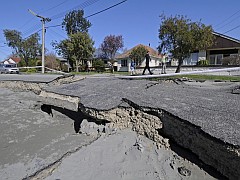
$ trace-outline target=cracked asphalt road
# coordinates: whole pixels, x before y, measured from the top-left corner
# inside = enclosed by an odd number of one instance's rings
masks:
[[[62,75],[58,75],[50,74],[51,75],[43,74],[45,75],[39,74],[1,74],[0,77],[0,81],[19,81],[30,82],[34,82],[38,83],[39,82],[43,83],[47,83],[52,81],[59,77],[62,77]]]
[[[239,109],[240,105],[240,98],[239,94],[232,94],[230,90],[234,87],[239,86],[239,83],[210,83],[206,85],[206,83],[194,83],[194,85],[186,84],[177,84],[169,82],[158,83],[153,81],[141,80],[122,80],[114,77],[110,78],[93,77],[91,78],[86,78],[85,80],[76,82],[69,85],[64,85],[46,88],[46,91],[60,94],[80,97],[80,103],[87,107],[97,109],[106,110],[114,108],[121,104],[123,97],[142,107],[156,108],[162,109],[201,128],[205,132],[211,136],[233,145],[240,146],[240,113]]]
[[[207,85],[199,83],[181,84],[152,82],[144,80],[122,80],[112,77],[101,77],[91,76],[83,80],[70,84],[50,87],[46,87],[46,90],[51,92],[68,95],[78,96],[84,106],[97,109],[112,109],[122,103],[123,97],[142,107],[157,108],[165,110],[199,127],[208,134],[225,142],[239,146],[240,144],[240,125],[239,121],[240,117],[239,107],[240,103],[239,94],[231,94],[231,89],[235,86],[239,86],[239,83],[218,83]],[[0,165],[0,177],[3,179],[22,179],[39,171],[49,165],[62,158],[68,152],[73,152],[80,147],[90,144],[95,138],[88,136],[75,134],[72,121],[60,114],[54,117],[52,117],[41,111],[41,99],[32,92],[23,92],[0,88],[0,100],[1,104],[0,109],[0,130],[1,134],[0,145],[1,152]],[[57,78],[48,76],[38,80],[38,82],[49,82]],[[9,76],[8,79],[16,80],[14,76]],[[34,81],[34,79],[28,78],[24,81]],[[0,76],[0,80],[4,80],[5,76]]]

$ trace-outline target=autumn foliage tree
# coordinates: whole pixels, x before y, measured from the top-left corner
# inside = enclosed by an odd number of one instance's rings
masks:
[[[212,45],[214,40],[214,36],[211,31],[213,31],[211,26],[207,26],[200,22],[193,22],[189,19],[183,16],[178,15],[174,16],[166,17],[165,15],[161,15],[161,22],[159,32],[159,37],[160,41],[159,50],[161,52],[169,52],[173,58],[178,59],[178,66],[176,70],[176,73],[180,72],[181,67],[184,59],[190,56],[190,53],[196,50],[204,50]]]
[[[100,48],[101,50],[104,54],[104,56],[110,59],[114,59],[115,56],[117,51],[124,47],[123,37],[120,35],[116,36],[114,35],[110,35],[105,37],[103,43],[102,43]]]
[[[56,55],[53,53],[48,53],[50,54],[46,54],[45,61],[45,66],[51,69],[60,70],[60,61],[58,60],[57,59]]]

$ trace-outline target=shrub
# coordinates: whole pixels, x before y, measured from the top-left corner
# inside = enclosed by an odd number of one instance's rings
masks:
[[[229,57],[224,57],[222,60],[222,65],[240,65],[240,58],[237,56],[227,56]]]
[[[60,64],[60,69],[65,72],[68,72],[68,65],[66,64]]]
[[[53,56],[46,56],[45,61],[45,66],[51,69],[59,70],[60,68],[60,61],[55,58],[57,57]]]
[[[94,60],[93,62],[93,66],[97,72],[104,72],[105,70],[105,65],[103,61],[99,59],[100,60]]]
[[[42,64],[42,60],[37,60],[36,62],[32,63],[32,66],[41,66]],[[35,64],[34,65],[34,63],[35,63]]]
[[[201,60],[197,62],[197,65],[200,66],[208,66],[209,65],[209,61],[207,60]]]
[[[19,71],[22,72],[27,72],[28,69],[24,68],[19,68]]]
[[[30,58],[28,62],[28,66],[31,66],[29,67],[34,66],[41,66],[41,60],[31,59]],[[26,67],[27,66],[24,60],[22,60],[18,63],[18,67]]]
[[[28,69],[27,69],[26,73],[36,73],[37,71],[38,70],[34,68],[30,68]]]
[[[26,65],[25,61],[23,60],[22,60],[18,63],[18,67],[25,67]]]

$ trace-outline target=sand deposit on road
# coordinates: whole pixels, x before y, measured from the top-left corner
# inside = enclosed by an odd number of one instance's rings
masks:
[[[157,149],[153,141],[150,140],[143,136],[139,136],[134,132],[130,130],[123,130],[109,136],[107,135],[103,135],[96,141],[90,145],[81,149],[77,152],[66,158],[56,170],[47,179],[51,180],[54,179],[85,179],[83,180],[92,179],[97,179],[101,180],[108,179],[116,179],[114,180],[127,179],[168,179],[215,179],[209,175],[194,164],[180,157],[171,150],[161,149]]]
[[[41,179],[45,178],[50,179],[80,179],[84,180],[93,179],[186,179],[215,179],[197,166],[189,161],[179,156],[174,151],[163,149],[157,149],[155,143],[143,136],[139,136],[134,132],[127,129],[122,131],[118,130],[108,134],[98,134],[98,138],[96,141],[96,132],[94,136],[84,134],[75,134],[72,126],[73,122],[60,114],[54,118],[41,110],[41,103],[36,95],[31,92],[27,92],[13,91],[9,89],[0,88],[0,99],[1,103],[0,110],[0,131],[1,135],[0,144],[0,177],[3,179],[21,179],[29,177],[29,179]]]

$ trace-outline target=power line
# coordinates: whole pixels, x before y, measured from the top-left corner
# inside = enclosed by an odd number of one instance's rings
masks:
[[[217,30],[222,28],[228,25],[240,17],[240,15],[238,16],[226,24],[221,26],[222,27],[217,28]]]
[[[68,1],[70,0],[66,0],[62,2],[46,10],[38,12],[41,13],[46,12],[56,8],[57,7],[58,7],[67,2]],[[22,29],[22,27],[23,27],[30,23],[34,18],[33,16],[32,18],[25,23],[20,27],[17,29]]]
[[[51,17],[52,20],[54,20],[62,17],[68,12],[75,9],[83,9],[101,0],[86,0],[86,1],[71,9],[58,14]],[[40,24],[35,24],[34,26],[24,32],[23,35],[25,35],[29,34],[33,31],[35,31],[35,30],[40,28],[41,27]],[[62,4],[66,1],[63,2],[59,4]]]
[[[27,36],[28,37],[23,38],[23,40],[25,40],[34,34],[38,33],[43,30],[41,29],[40,29],[36,31]]]
[[[53,20],[63,17],[69,12],[76,9],[83,9],[91,5],[96,3],[97,2],[101,0],[88,0],[79,5],[71,9],[58,14],[51,17],[52,21]]]
[[[41,25],[38,23],[36,24],[29,29],[23,33],[21,34],[24,36],[28,35],[29,34],[34,34],[32,32],[36,31],[36,30],[41,28]]]
[[[38,12],[41,13],[47,12],[60,6],[70,0],[66,0],[62,2],[46,10]]]
[[[32,35],[33,34],[37,33],[41,31],[40,26],[39,24],[34,24],[36,25],[30,28],[30,29],[23,33],[24,35],[29,34],[31,35],[29,35],[23,39],[26,39]],[[118,6],[127,1],[128,0],[124,0],[120,2],[104,9],[102,10],[87,16],[84,18],[88,18],[104,12],[117,6]],[[93,4],[94,3],[95,3],[100,0],[89,0],[91,1],[86,1],[81,5],[85,5],[83,6],[86,7]],[[46,28],[49,28],[62,26],[62,24],[58,24],[60,25],[47,26]],[[54,33],[59,35],[59,36],[63,37],[63,36],[53,31]],[[33,31],[34,31],[36,32],[32,33],[31,34],[29,33]],[[37,29],[40,29],[36,31],[35,30]],[[55,15],[58,16],[60,15]],[[77,7],[79,7],[78,5]]]
[[[28,24],[35,18],[33,16],[31,19],[26,22],[21,26],[17,29],[21,29]]]
[[[66,36],[64,36],[59,33],[58,33],[55,31],[49,28],[50,32],[51,31],[56,35],[57,35],[62,38],[66,38]]]
[[[124,0],[116,4],[102,10],[87,16],[84,18],[88,18],[96,15],[106,11],[119,5],[127,1],[128,0]],[[48,26],[48,28],[54,27],[58,27],[63,25],[61,24],[58,25]]]
[[[122,1],[116,4],[105,9],[93,14],[86,17],[84,18],[88,18],[96,15],[108,10],[121,4],[127,1],[128,0],[123,0],[125,1]]]
[[[227,21],[240,12],[240,10],[239,10],[233,14],[221,22],[216,25],[215,28],[220,25]]]
[[[225,34],[234,30],[240,27],[240,25],[237,26],[223,33],[224,34]]]

